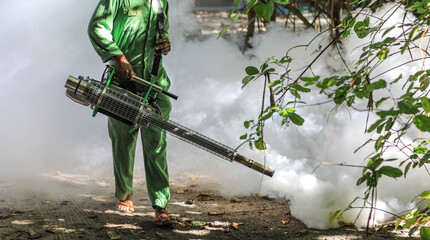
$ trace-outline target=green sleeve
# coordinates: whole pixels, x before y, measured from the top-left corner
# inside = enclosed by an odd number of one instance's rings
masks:
[[[100,0],[95,10],[89,23],[88,30],[89,37],[92,44],[96,51],[101,57],[103,62],[109,61],[112,57],[123,54],[114,40],[112,35],[114,19],[118,11],[119,5],[119,0]]]
[[[170,41],[170,36],[168,32],[169,30],[169,22],[168,17],[169,5],[167,1],[166,2],[166,12],[165,21],[164,32],[162,36],[164,38],[168,38]]]

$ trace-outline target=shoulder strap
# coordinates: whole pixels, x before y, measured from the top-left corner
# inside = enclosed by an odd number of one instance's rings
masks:
[[[165,18],[163,10],[161,3],[161,0],[153,0],[156,1],[158,4],[157,25],[157,30],[158,36],[156,36],[156,39],[162,38],[163,32],[164,34],[165,22]],[[151,72],[152,75],[158,75],[158,72],[160,64],[162,57],[161,50],[157,50],[155,54],[152,71]]]

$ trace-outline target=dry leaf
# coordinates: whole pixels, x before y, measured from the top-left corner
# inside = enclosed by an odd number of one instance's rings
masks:
[[[290,219],[284,219],[286,220],[282,220],[282,224],[284,225],[289,223]]]
[[[207,193],[202,193],[201,191],[198,195],[198,196],[203,197],[211,197],[211,195]]]
[[[232,203],[233,202],[237,203],[242,202],[242,199],[233,197],[232,199]]]
[[[208,212],[209,217],[210,216],[214,216],[223,215],[226,213],[222,212]]]
[[[300,235],[304,235],[309,233],[309,230],[307,229],[303,229],[305,230],[300,231]]]
[[[203,201],[211,201],[216,199],[213,197],[202,197],[198,200]]]
[[[36,233],[33,229],[29,229],[28,231],[29,237],[30,235],[29,239],[35,239],[43,237],[41,235]]]
[[[238,228],[238,226],[243,225],[245,224],[242,222],[233,222],[232,225],[233,228],[237,230]]]
[[[177,190],[176,193],[179,194],[183,194],[189,191],[187,190],[189,189],[184,189],[180,190]]]

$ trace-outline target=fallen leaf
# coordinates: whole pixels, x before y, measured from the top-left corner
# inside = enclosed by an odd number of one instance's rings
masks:
[[[208,212],[208,215],[211,216],[216,216],[223,215],[226,213],[224,212]]]
[[[200,227],[202,228],[200,229],[208,229],[209,227],[209,225],[205,225]]]
[[[233,197],[231,201],[237,203],[243,202],[242,201],[242,199],[234,197]]]
[[[198,179],[200,177],[198,176],[190,176],[190,179],[193,180],[193,181]]]
[[[213,197],[200,197],[200,199],[198,200],[203,201],[211,201],[216,199]]]
[[[113,231],[107,231],[107,233],[110,239],[112,240],[116,240],[121,239],[120,235],[117,233]]]
[[[245,222],[233,222],[232,225],[233,227],[237,227],[245,224],[243,223]]]
[[[156,236],[157,235],[161,238],[165,239],[167,237],[163,236],[164,235],[160,232],[156,232]]]
[[[282,220],[282,224],[284,225],[289,223],[290,219],[284,219],[286,220]]]
[[[183,194],[189,191],[187,190],[189,189],[180,189],[182,190],[177,190],[176,193],[179,194]]]
[[[202,193],[201,191],[198,195],[198,196],[203,197],[211,197],[211,195],[207,193]]]
[[[198,227],[205,225],[201,222],[197,221],[192,221],[191,224],[193,226],[200,226]]]
[[[36,233],[33,229],[29,229],[28,231],[29,237],[30,235],[29,239],[35,239],[43,237],[41,235]]]
[[[51,233],[57,234],[61,234],[63,231],[60,229],[53,228],[51,229],[47,229],[46,232]]]
[[[307,229],[303,229],[305,230],[300,231],[299,235],[304,235],[309,233],[309,230]]]

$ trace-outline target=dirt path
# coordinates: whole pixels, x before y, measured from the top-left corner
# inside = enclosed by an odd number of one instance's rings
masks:
[[[206,180],[194,179],[188,179],[187,184],[181,184],[185,179],[175,179],[172,184],[172,200],[167,208],[179,218],[179,223],[171,227],[160,227],[153,224],[153,211],[146,196],[145,186],[142,179],[136,179],[135,195],[136,213],[132,214],[124,214],[115,210],[113,192],[112,179],[97,180],[81,175],[61,174],[57,175],[53,174],[22,183],[0,183],[0,239],[114,239],[118,237],[122,239],[276,239],[361,239],[365,237],[365,231],[347,227],[325,231],[307,229],[305,225],[289,214],[289,207],[286,201],[282,202],[258,196],[237,196],[236,202],[218,195],[213,185]],[[393,227],[389,226],[371,235],[369,239],[406,239],[404,232],[393,232]],[[187,204],[188,200],[193,200],[193,204]],[[212,212],[216,215],[211,217],[208,212]]]

